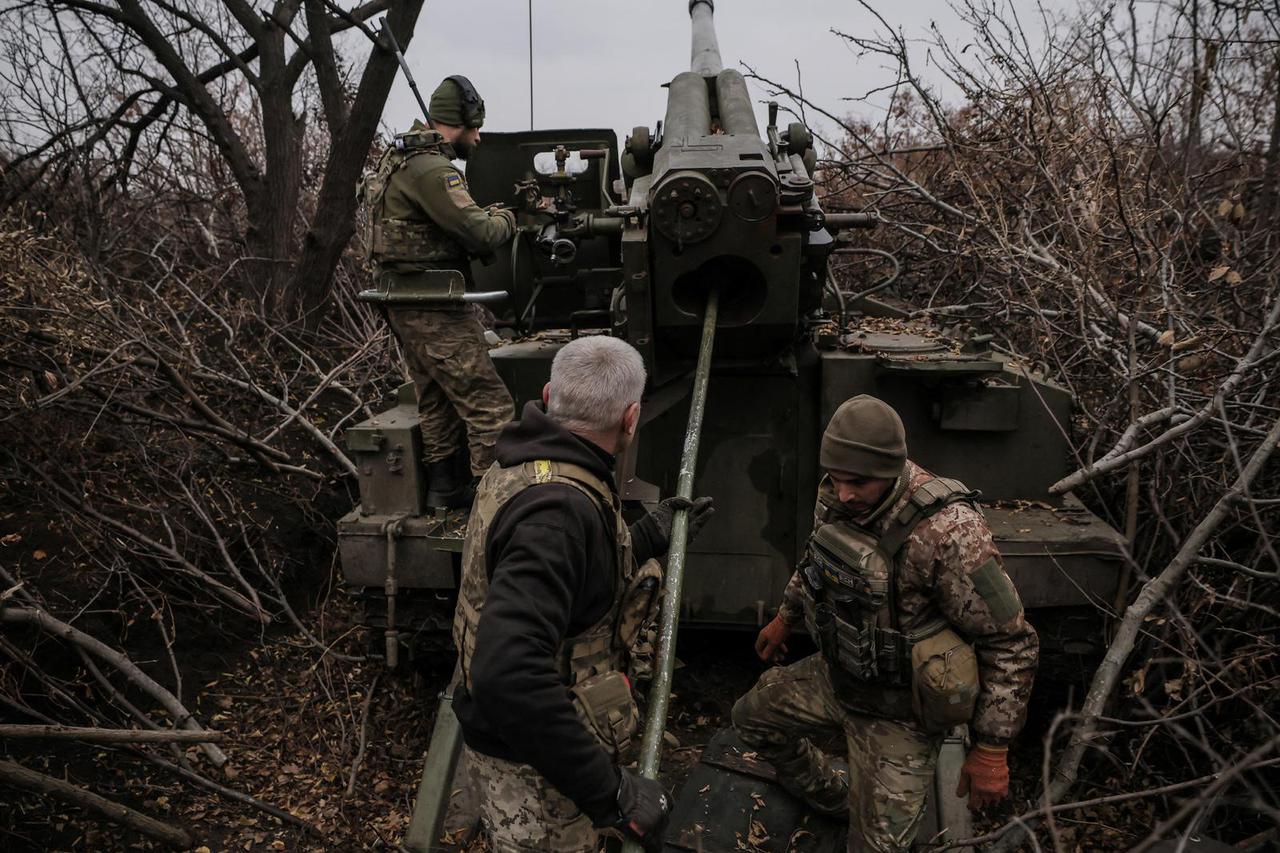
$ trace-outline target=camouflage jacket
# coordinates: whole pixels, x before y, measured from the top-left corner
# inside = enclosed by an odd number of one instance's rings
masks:
[[[511,240],[516,230],[515,216],[509,210],[479,207],[470,194],[465,176],[453,165],[453,148],[435,133],[416,124],[414,130],[397,138],[408,143],[403,149],[392,146],[383,156],[376,170],[365,179],[363,192],[370,219],[369,249],[373,259],[381,271],[404,272],[426,269],[458,269],[469,274],[469,258],[490,255]]]
[[[916,525],[896,559],[896,597],[900,629],[907,632],[941,616],[974,647],[978,659],[981,687],[971,724],[979,741],[996,746],[1006,745],[1021,729],[1038,660],[1038,636],[1028,623],[981,512],[965,502],[951,504]],[[894,514],[906,503],[912,490],[936,476],[909,460],[887,511],[877,513],[866,527],[873,534],[882,534]],[[824,477],[819,486],[814,525],[842,521],[859,524],[838,500],[829,478]],[[778,615],[792,627],[803,622],[800,586],[804,581],[797,572],[789,582]]]

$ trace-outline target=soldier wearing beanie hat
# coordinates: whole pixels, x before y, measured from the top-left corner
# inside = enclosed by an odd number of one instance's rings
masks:
[[[898,414],[885,403],[868,395],[859,395],[848,400],[838,408],[823,436],[820,449],[820,465],[824,470],[848,472],[874,478],[897,478],[905,466],[907,454],[904,428]]]
[[[467,159],[478,143],[485,114],[484,101],[467,78],[457,74],[443,80],[430,96],[430,128],[416,121],[410,130],[397,136],[362,183],[361,192],[367,208],[366,245],[380,289],[441,297],[423,306],[388,309],[388,321],[399,339],[419,394],[419,412],[428,483],[428,504],[436,508],[469,506],[476,481],[493,462],[493,448],[500,428],[514,417],[513,401],[491,362],[481,327],[471,306],[456,300],[453,283],[460,275],[469,290],[472,285],[471,260],[489,257],[512,240],[517,228],[514,212],[498,207],[480,208],[471,197],[465,177],[452,161]]]
[[[938,477],[907,458],[905,428],[893,408],[873,397],[861,394],[838,407],[822,436],[819,458],[824,471],[806,557],[789,582],[776,618],[760,632],[755,648],[762,660],[779,662],[792,629],[803,622],[821,651],[789,666],[771,668],[733,708],[733,723],[744,743],[774,765],[779,781],[821,813],[849,817],[849,851],[906,852],[915,838],[943,736],[955,725],[969,724],[975,743],[964,763],[956,796],[968,796],[971,809],[986,807],[1008,797],[1007,744],[1022,727],[1038,657],[1038,638],[1007,575],[973,492],[957,481]],[[850,776],[839,775],[810,738],[838,731],[846,736]]]

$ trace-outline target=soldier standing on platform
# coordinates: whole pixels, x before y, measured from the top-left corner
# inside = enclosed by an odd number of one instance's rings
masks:
[[[509,209],[479,207],[470,195],[465,177],[451,162],[456,159],[465,161],[478,143],[485,114],[484,103],[469,80],[458,75],[446,78],[433,92],[429,106],[431,128],[417,121],[409,132],[398,135],[363,184],[362,194],[368,207],[367,243],[380,289],[422,294],[432,299],[428,307],[387,307],[388,321],[399,339],[419,395],[419,412],[428,485],[428,504],[437,507],[469,506],[475,481],[493,463],[493,448],[499,429],[515,415],[512,399],[494,367],[473,307],[460,300],[462,287],[472,285],[471,259],[487,257],[510,242],[516,232],[516,218]]]

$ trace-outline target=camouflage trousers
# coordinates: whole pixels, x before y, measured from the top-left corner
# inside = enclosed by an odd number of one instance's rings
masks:
[[[817,653],[788,666],[772,668],[763,674],[755,686],[736,703],[732,711],[733,724],[741,740],[775,767],[780,784],[812,803],[836,808],[847,785],[812,738],[844,733],[850,762],[847,795],[849,818],[848,851],[898,853],[909,850],[920,824],[926,794],[931,787],[942,736],[930,736],[913,723],[848,712],[835,695],[825,660]]]
[[[464,747],[464,757],[469,766],[480,803],[481,825],[489,840],[489,849],[495,853],[525,853],[529,851],[544,851],[548,853],[595,853],[600,842],[600,835],[586,815],[531,767],[492,757]]]
[[[462,447],[464,426],[473,475],[482,475],[493,462],[493,447],[502,426],[514,417],[514,407],[511,396],[495,369],[483,336],[483,330],[469,305],[458,309],[425,310],[419,309],[394,309],[387,312],[390,324],[401,343],[410,373],[417,387],[425,463],[439,462],[452,456]]]

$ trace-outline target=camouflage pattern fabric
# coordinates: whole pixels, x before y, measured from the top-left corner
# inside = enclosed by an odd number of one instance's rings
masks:
[[[494,461],[493,448],[501,427],[514,417],[514,406],[511,396],[495,369],[483,337],[483,331],[470,306],[439,310],[399,309],[387,311],[389,322],[401,343],[410,372],[418,390],[418,405],[425,463],[437,462],[449,458],[461,448],[464,430],[470,453],[471,470],[477,476],[482,475]]]
[[[912,722],[890,720],[848,711],[835,693],[826,661],[817,653],[787,667],[774,667],[763,674],[755,686],[732,709],[733,724],[741,740],[775,767],[780,784],[828,814],[846,800],[849,817],[848,851],[895,853],[909,850],[919,827],[926,795],[931,785],[942,735],[929,735]],[[814,739],[843,733],[850,763],[848,779],[839,776],[828,757],[814,744]]]
[[[1027,622],[1017,593],[1003,568],[1003,564],[981,512],[965,503],[953,503],[916,525],[897,557],[896,598],[900,630],[909,633],[940,617],[975,647],[981,684],[971,725],[979,742],[995,746],[1007,745],[1025,723],[1026,707],[1038,661],[1038,636]],[[880,512],[865,527],[876,535],[882,533],[898,510],[907,503],[912,492],[935,476],[909,460],[903,473],[905,488],[900,489],[888,511]],[[820,482],[815,524],[839,521],[858,523],[839,501],[828,477]],[[779,614],[788,625],[799,625],[803,620],[801,584],[805,581],[796,573],[788,585]],[[886,708],[882,713],[868,707],[864,711],[904,718]],[[883,690],[886,701],[894,702],[897,691]]]
[[[599,846],[600,836],[586,815],[531,767],[488,756],[464,747],[464,759],[468,764],[480,795],[481,824],[493,853],[522,853],[526,851],[544,851],[552,853],[592,853]]]
[[[535,460],[510,467],[492,466],[480,481],[468,526],[462,557],[462,567],[452,632],[464,685],[471,690],[470,667],[488,593],[491,571],[486,556],[490,526],[502,508],[517,495],[529,488],[552,483],[576,488],[614,517],[613,528],[616,535],[614,601],[597,623],[574,636],[564,638],[553,654],[566,688],[601,673],[625,669],[628,650],[616,634],[620,611],[625,607],[629,582],[636,574],[630,531],[623,519],[621,501],[609,486],[585,468],[569,463],[546,460]]]

